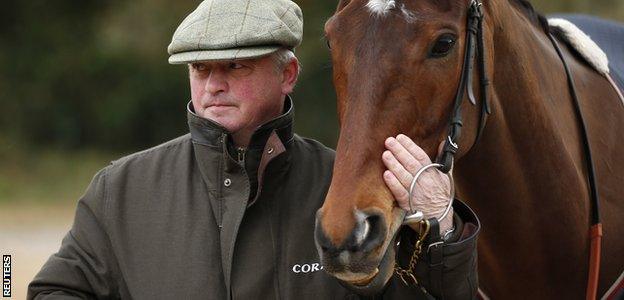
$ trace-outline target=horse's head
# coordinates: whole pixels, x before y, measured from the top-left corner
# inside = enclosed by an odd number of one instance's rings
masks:
[[[384,150],[384,139],[402,132],[414,139],[432,158],[436,157],[438,146],[448,136],[449,122],[461,75],[466,39],[466,23],[469,0],[410,1],[404,0],[341,0],[335,14],[327,21],[325,28],[333,63],[333,72],[341,131],[337,147],[333,178],[324,204],[317,214],[315,238],[324,269],[337,278],[358,285],[368,284],[374,279],[381,288],[392,275],[394,264],[393,241],[405,214],[396,204],[382,177],[384,168],[381,156]],[[475,139],[479,111],[469,105],[463,105],[467,114],[464,123],[465,132],[459,142],[468,145]]]

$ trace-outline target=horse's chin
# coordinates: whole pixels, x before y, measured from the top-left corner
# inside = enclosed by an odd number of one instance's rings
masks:
[[[393,211],[393,220],[390,231],[391,237],[387,239],[383,246],[386,249],[378,267],[373,272],[368,274],[356,273],[337,273],[332,275],[341,280],[350,284],[352,289],[354,289],[359,294],[367,296],[371,296],[381,292],[394,273],[395,259],[395,251],[396,237],[405,215],[405,211],[399,208],[395,208]]]
[[[338,273],[332,274],[338,279],[353,285],[362,286],[366,285],[372,281],[379,273],[379,268],[376,268],[373,272],[368,274],[364,273],[354,273],[348,272],[342,273]]]

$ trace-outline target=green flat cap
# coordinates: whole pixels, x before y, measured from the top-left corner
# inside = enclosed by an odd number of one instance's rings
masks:
[[[189,15],[184,19],[175,32],[168,48],[169,58],[169,64],[182,64],[200,61],[243,59],[265,56],[285,47],[293,49],[301,43],[303,32],[303,18],[301,10],[298,5],[289,0],[205,0]]]

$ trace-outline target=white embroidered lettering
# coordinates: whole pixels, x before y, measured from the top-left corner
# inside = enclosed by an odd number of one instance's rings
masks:
[[[301,273],[308,274],[306,273],[311,273],[319,271],[323,269],[323,266],[318,263],[311,263],[309,264],[296,264],[292,266],[292,272],[297,274]]]
[[[319,263],[315,263],[313,264],[312,265],[312,269],[311,271],[313,272],[321,270],[319,268]]]
[[[302,265],[301,271],[304,273],[309,273],[311,268],[312,267],[308,264],[303,264],[305,265]]]
[[[300,273],[301,267],[299,264],[295,264],[297,265],[294,265],[292,269],[294,273]]]

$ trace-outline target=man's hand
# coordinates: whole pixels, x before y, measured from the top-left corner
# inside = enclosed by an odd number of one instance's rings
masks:
[[[386,139],[385,145],[388,150],[383,152],[382,159],[388,169],[384,172],[383,177],[386,184],[394,196],[400,207],[409,212],[409,206],[408,202],[409,188],[414,176],[422,167],[431,163],[431,160],[425,152],[408,137],[400,133],[396,138],[392,137]],[[435,168],[433,168],[424,172],[418,180],[414,188],[411,201],[413,209],[424,212],[425,218],[440,217],[447,207],[450,200],[450,181],[448,176]],[[453,212],[452,207],[449,213],[443,220],[440,220],[440,232],[443,233],[452,227]]]

